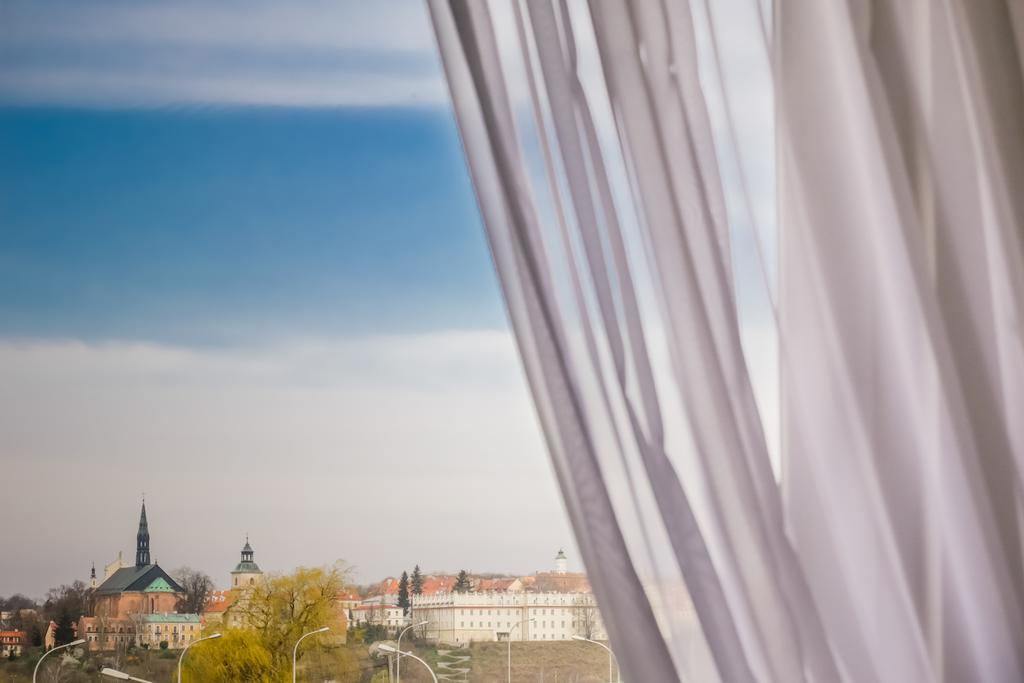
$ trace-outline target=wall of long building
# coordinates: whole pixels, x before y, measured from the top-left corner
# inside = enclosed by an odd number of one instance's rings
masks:
[[[462,643],[511,639],[517,641],[532,640],[536,641],[569,640],[575,635],[603,641],[607,638],[602,620],[593,595],[588,593],[539,593],[517,592],[471,593],[443,593],[427,596],[412,596],[411,624],[426,620],[426,625],[417,629],[428,640],[447,643]]]

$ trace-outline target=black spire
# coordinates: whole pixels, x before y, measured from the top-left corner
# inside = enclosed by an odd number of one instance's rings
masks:
[[[149,545],[150,539],[144,499],[143,500],[137,538],[136,566],[139,567],[150,564],[150,550]]]

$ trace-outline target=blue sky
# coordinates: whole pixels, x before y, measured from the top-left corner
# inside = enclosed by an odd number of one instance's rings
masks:
[[[122,110],[22,107],[0,108],[0,334],[15,336],[65,336],[227,344],[298,335],[405,331],[444,328],[502,328],[505,321],[452,118],[444,109],[248,108],[234,106],[220,109]]]
[[[131,552],[140,493],[146,491],[154,556],[165,566],[198,566],[224,585],[247,532],[265,569],[347,559],[365,582],[420,564],[426,569],[530,572],[548,567],[559,546],[572,544],[512,343],[456,134],[424,6],[419,2],[127,2],[108,0],[45,2],[0,2],[0,452],[6,484],[0,514],[22,520],[0,557],[0,593],[41,594],[51,585],[87,576],[88,567]]]

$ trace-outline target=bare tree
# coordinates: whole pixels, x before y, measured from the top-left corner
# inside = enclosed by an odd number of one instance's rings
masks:
[[[178,613],[189,614],[201,614],[205,608],[207,600],[214,589],[214,585],[210,576],[201,571],[192,569],[186,566],[178,569],[173,573],[173,578],[184,588],[184,594],[179,597],[176,607]]]
[[[592,640],[597,634],[600,616],[595,601],[591,595],[583,594],[579,594],[574,598],[573,607],[573,624],[575,635]]]

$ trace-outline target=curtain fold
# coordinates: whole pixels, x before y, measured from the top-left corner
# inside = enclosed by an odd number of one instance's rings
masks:
[[[771,28],[757,0],[645,2],[622,0],[428,0],[464,146],[513,329],[570,519],[624,674],[632,681],[1022,681],[1024,387],[1022,218],[1024,214],[1024,104],[1020,34],[1022,10],[1016,0],[849,0],[821,3],[776,0]],[[782,453],[781,484],[776,480],[762,416],[774,414],[751,380],[760,370],[743,347],[755,315],[741,301],[755,252],[768,282],[771,274],[737,126],[734,71],[723,67],[722,32],[745,22],[774,82],[780,233],[779,292],[767,291],[761,318],[778,321]]]
[[[1020,501],[1021,429],[1020,236],[1021,141],[1024,129],[1020,68],[1008,2],[910,2],[778,3],[777,41],[782,223],[782,335],[787,354],[784,398],[787,511],[793,536],[836,651],[853,680],[1022,680]],[[827,513],[830,523],[807,522]]]

